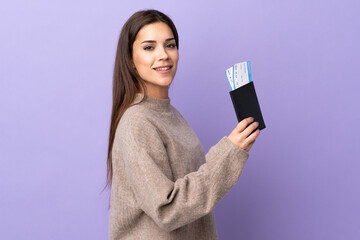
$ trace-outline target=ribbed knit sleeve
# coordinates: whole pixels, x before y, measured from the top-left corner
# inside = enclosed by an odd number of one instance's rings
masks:
[[[151,122],[140,116],[133,118],[122,119],[122,123],[119,126],[119,133],[115,139],[119,154],[124,163],[125,170],[129,184],[137,203],[142,210],[155,221],[158,226],[168,232],[185,225],[211,212],[215,205],[221,200],[237,181],[250,154],[234,144],[225,136],[215,145],[212,147],[206,155],[206,162],[197,171],[192,172],[181,178],[172,181],[169,172],[171,172],[168,159],[168,151],[158,130]]]

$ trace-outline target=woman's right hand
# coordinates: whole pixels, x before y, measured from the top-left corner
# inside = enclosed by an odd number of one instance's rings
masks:
[[[254,120],[252,117],[248,117],[239,122],[238,124],[228,137],[234,144],[238,146],[244,150],[248,152],[254,143],[256,139],[259,135],[260,134],[260,130],[258,128],[255,132],[254,130],[258,127],[259,123],[258,122],[254,122]]]

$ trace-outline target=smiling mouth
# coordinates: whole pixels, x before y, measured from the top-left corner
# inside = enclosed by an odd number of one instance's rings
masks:
[[[168,70],[172,68],[172,66],[170,66],[166,67],[154,68],[154,70],[159,71],[163,71]]]

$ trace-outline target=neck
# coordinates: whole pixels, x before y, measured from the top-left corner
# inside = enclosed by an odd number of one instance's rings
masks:
[[[170,110],[170,102],[171,102],[170,98],[163,98],[153,97],[148,95],[144,102],[140,103],[143,105],[149,108],[158,112],[169,112]],[[136,93],[134,101],[136,103],[140,102],[144,97],[144,94],[140,93]]]
[[[167,99],[169,98],[168,93],[168,86],[160,89],[158,88],[155,89],[151,88],[147,88],[147,95],[150,97],[161,99]],[[144,95],[144,90],[142,89],[137,93],[142,93],[140,94]]]

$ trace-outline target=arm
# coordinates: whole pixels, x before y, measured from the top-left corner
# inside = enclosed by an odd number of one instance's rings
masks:
[[[218,143],[212,147],[206,155],[206,162],[195,172],[190,173],[174,182],[169,179],[166,165],[168,161],[165,147],[157,130],[151,123],[145,120],[137,120],[136,123],[130,124],[121,130],[121,136],[118,138],[121,157],[125,163],[125,167],[128,179],[139,207],[156,222],[158,226],[167,231],[171,231],[187,224],[211,212],[214,207],[226,194],[237,181],[248,158],[249,154],[233,143],[225,136]]]

